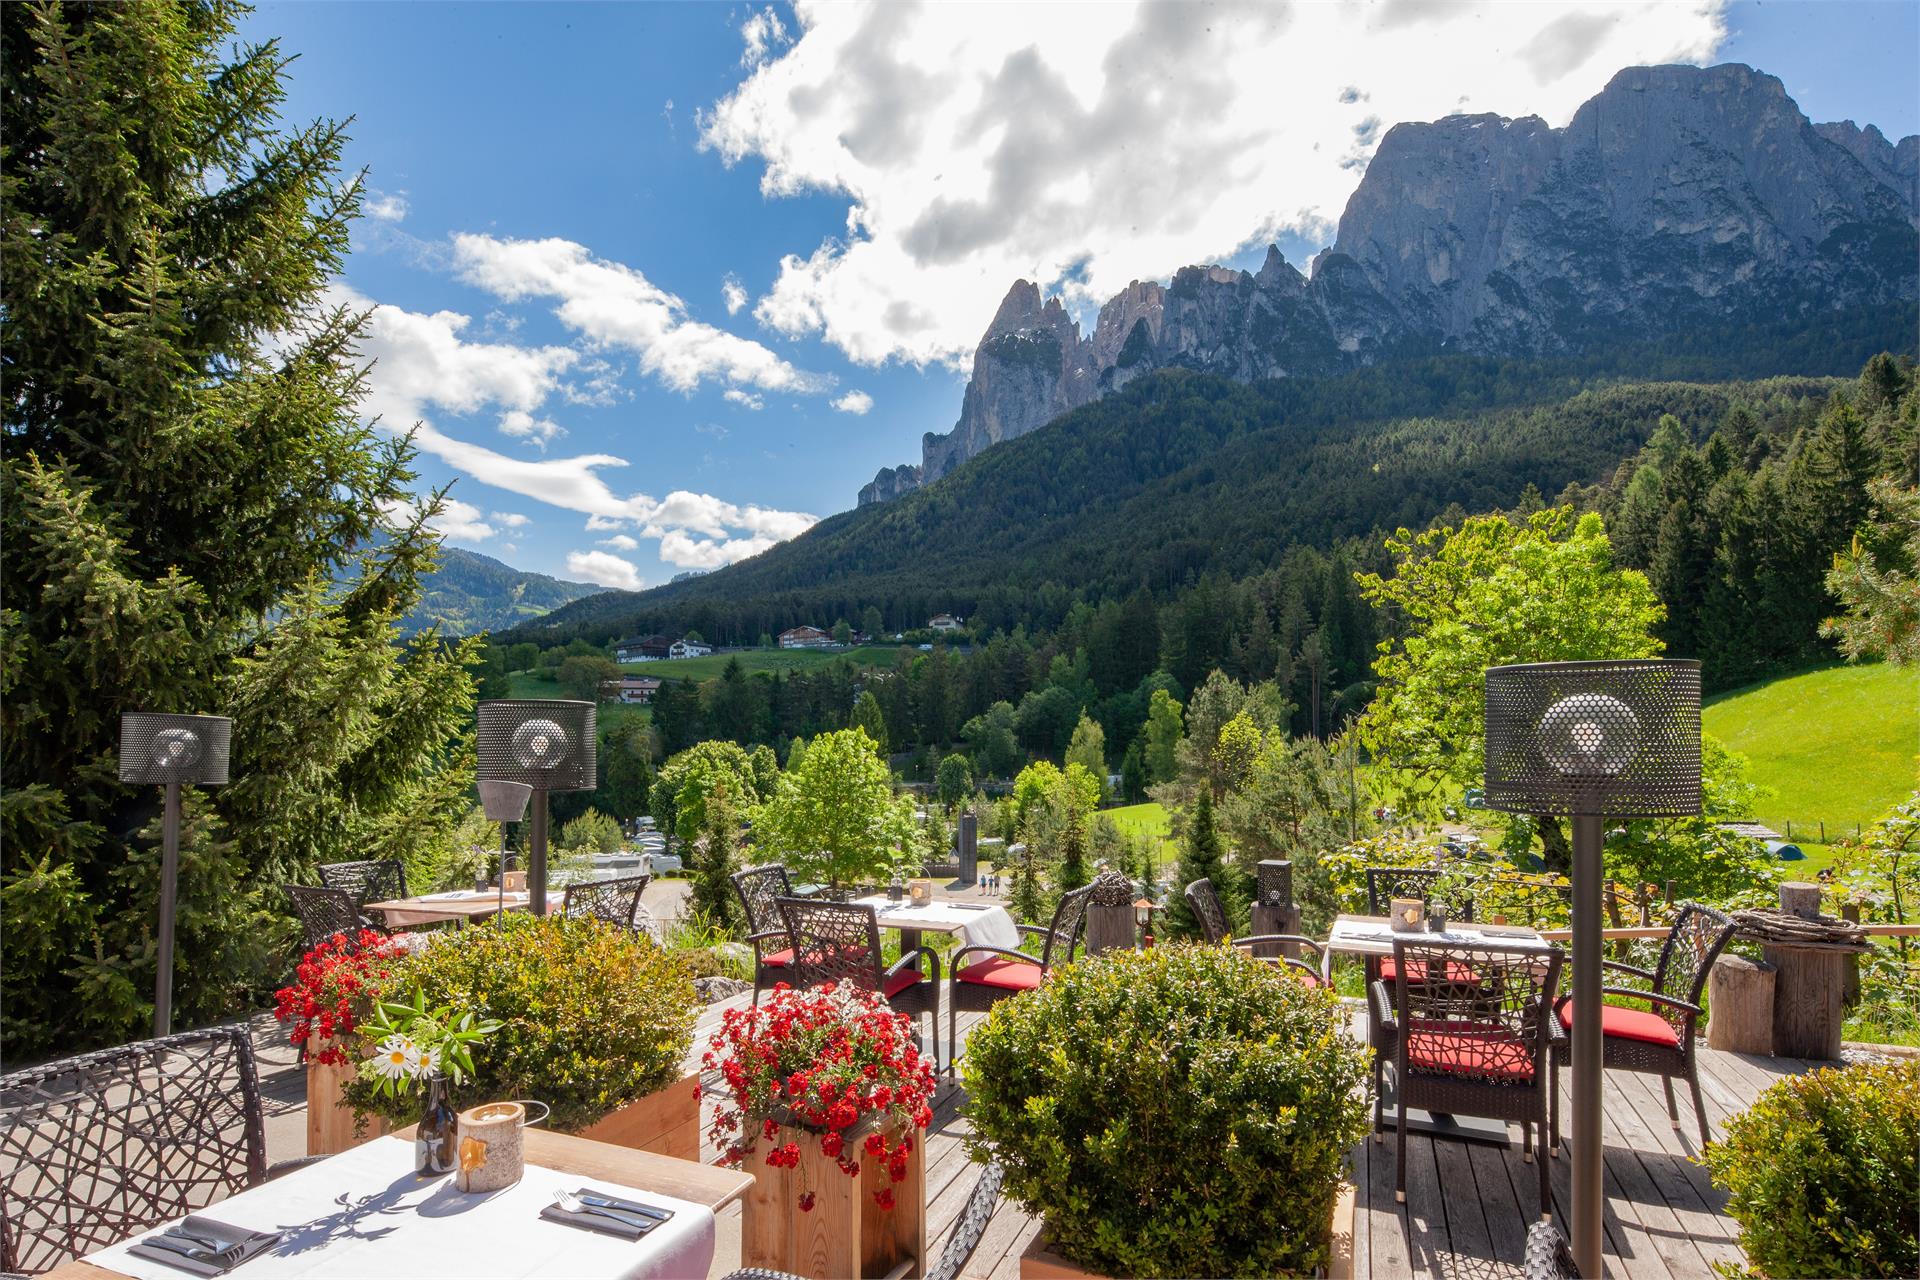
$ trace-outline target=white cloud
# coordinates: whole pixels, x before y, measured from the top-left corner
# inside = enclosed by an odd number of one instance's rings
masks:
[[[737,388],[727,389],[723,396],[725,400],[752,411],[758,411],[764,407],[764,397],[758,393],[750,393]]]
[[[443,499],[438,514],[428,519],[427,525],[448,541],[479,544],[494,536],[497,530],[483,519],[481,510],[472,504],[449,497]],[[406,501],[389,501],[381,505],[389,524],[399,527],[409,524],[418,514],[419,504]]]
[[[511,434],[520,426],[528,438],[551,439],[561,428],[536,416],[547,398],[565,392],[559,375],[575,366],[574,353],[565,348],[465,342],[460,336],[468,317],[448,312],[426,315],[367,300],[343,288],[335,294],[342,303],[371,311],[362,354],[374,360],[360,412],[397,434],[412,429],[415,446],[483,484],[587,516],[588,531],[610,532],[638,528],[642,537],[664,540],[680,534],[674,545],[706,568],[746,556],[808,528],[818,519],[811,514],[735,504],[711,495],[677,491],[657,500],[646,493],[616,494],[599,473],[629,465],[623,457],[600,453],[534,458],[511,456],[443,431],[426,413],[434,407],[465,415],[490,408],[504,409],[500,426]],[[469,503],[453,502],[437,526],[456,540],[476,541],[496,532]],[[512,518],[494,516],[504,527],[520,527]],[[618,560],[606,552],[581,553]]]
[[[784,23],[775,9],[769,6],[762,10],[751,13],[740,29],[744,46],[741,62],[743,66],[756,66],[765,61],[770,52],[787,41],[788,33]]]
[[[564,433],[564,428],[550,419],[536,417],[529,411],[514,409],[501,416],[499,424],[500,432],[513,437],[526,439],[543,448],[555,437]]]
[[[749,295],[743,284],[737,276],[729,273],[723,280],[721,293],[728,315],[736,314],[748,303]]]
[[[527,526],[530,522],[530,518],[523,514],[517,513],[491,512],[489,518],[507,528],[518,529]]]
[[[637,566],[631,562],[604,551],[569,551],[566,557],[566,571],[571,578],[611,588],[632,591],[640,590],[644,585]]]
[[[1286,230],[1326,238],[1388,125],[1461,111],[1543,116],[1559,125],[1622,65],[1708,59],[1725,37],[1724,0],[1504,4],[1393,0],[1384,3],[1196,6],[1174,2],[1024,7],[1019,21],[984,21],[974,6],[797,2],[799,38],[780,52],[751,20],[743,31],[750,75],[702,117],[702,143],[730,162],[759,159],[767,197],[827,192],[848,200],[847,234],[788,257],[754,315],[785,335],[821,334],[857,361],[963,361],[1012,280],[1030,278],[1080,304],[1102,301],[1131,281],[1224,256]]]
[[[637,353],[641,369],[677,391],[690,392],[709,379],[770,390],[822,393],[832,380],[799,370],[762,344],[687,318],[685,303],[629,266],[593,257],[583,245],[562,239],[510,240],[465,233],[453,236],[454,265],[461,278],[508,302],[533,297],[558,299],[555,314],[563,324],[601,346],[622,347]]]
[[[641,545],[638,540],[626,534],[616,534],[608,538],[600,540],[599,545],[608,546],[620,551],[632,552],[638,549]]]
[[[855,415],[863,415],[870,411],[874,402],[869,394],[856,389],[830,401],[831,407],[838,411]]]
[[[366,214],[375,219],[386,222],[400,222],[407,216],[410,207],[404,193],[389,193],[371,192],[363,205]]]

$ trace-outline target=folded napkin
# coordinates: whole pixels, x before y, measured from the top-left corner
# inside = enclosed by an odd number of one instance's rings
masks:
[[[629,1240],[639,1240],[674,1216],[673,1212],[633,1201],[610,1196],[586,1187],[574,1193],[581,1202],[580,1208],[570,1210],[557,1202],[544,1206],[538,1215],[543,1219]]]
[[[1021,950],[1022,937],[1010,915],[1003,907],[996,907],[976,913],[962,925],[963,946],[990,946],[1010,950]]]
[[[131,1254],[201,1276],[222,1275],[279,1243],[281,1236],[278,1232],[260,1232],[226,1225],[200,1215],[190,1215],[180,1222],[133,1245],[127,1250]]]

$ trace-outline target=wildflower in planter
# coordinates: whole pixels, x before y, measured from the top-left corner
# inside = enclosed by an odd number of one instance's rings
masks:
[[[703,1059],[704,1069],[720,1072],[728,1097],[717,1110],[708,1134],[723,1151],[723,1162],[740,1168],[759,1145],[765,1145],[764,1163],[773,1168],[799,1168],[803,1151],[796,1141],[777,1142],[784,1128],[800,1129],[850,1178],[861,1174],[861,1151],[896,1182],[906,1178],[917,1131],[929,1125],[935,1077],[934,1066],[920,1055],[909,1018],[893,1011],[878,994],[853,987],[833,984],[799,993],[781,984],[768,1001],[756,1008],[729,1010]],[[891,1186],[883,1184],[873,1196],[883,1210],[895,1202]],[[798,1202],[803,1213],[813,1208],[814,1191],[804,1188]]]

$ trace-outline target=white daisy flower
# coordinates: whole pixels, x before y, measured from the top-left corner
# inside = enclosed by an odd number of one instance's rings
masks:
[[[438,1071],[441,1065],[441,1049],[437,1047],[423,1050],[416,1047],[415,1054],[415,1070],[417,1075],[426,1076]]]
[[[384,1078],[397,1080],[416,1076],[419,1069],[419,1049],[408,1036],[396,1034],[388,1037],[379,1044],[372,1060],[377,1074]]]

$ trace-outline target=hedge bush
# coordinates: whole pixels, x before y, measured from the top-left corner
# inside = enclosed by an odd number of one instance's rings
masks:
[[[552,1128],[581,1130],[624,1105],[681,1078],[698,1006],[687,967],[679,957],[643,938],[592,920],[510,915],[484,925],[464,928],[407,957],[396,967],[385,998],[402,1001],[421,988],[430,1006],[449,1004],[504,1025],[475,1048],[476,1074],[449,1094],[456,1109],[503,1099],[536,1099],[552,1106]],[[350,1083],[346,1097],[361,1113],[382,1114],[400,1126],[419,1120],[420,1098],[383,1099],[363,1080]]]
[[[1704,1157],[1715,1181],[1730,1193],[1727,1211],[1741,1226],[1740,1244],[1753,1268],[1771,1277],[1911,1277],[1920,1274],[1920,1239],[1915,1226],[1920,1187],[1915,1154],[1920,1151],[1920,1063],[1910,1062],[1822,1070],[1782,1080],[1765,1090],[1749,1110],[1727,1121],[1725,1141],[1709,1144]]]
[[[969,1038],[963,1064],[973,1156],[1003,1164],[1006,1192],[1045,1218],[1049,1247],[1089,1270],[1117,1276],[1301,1275],[1328,1262],[1327,1226],[1348,1151],[1369,1129],[1367,1051],[1344,1034],[1344,1012],[1329,993],[1309,988],[1286,973],[1224,947],[1172,946],[1106,955],[1060,971],[1036,991],[1000,1003]]]

